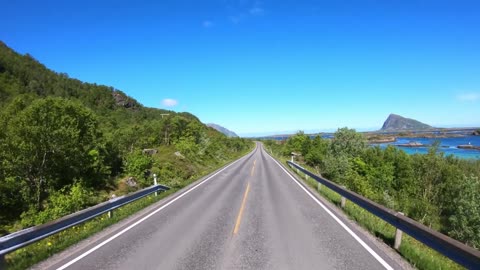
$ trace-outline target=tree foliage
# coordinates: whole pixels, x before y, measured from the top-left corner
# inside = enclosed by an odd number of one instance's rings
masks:
[[[347,128],[342,128],[335,133],[332,139],[324,139],[319,136],[312,138],[302,133],[294,135],[282,144],[271,141],[266,142],[267,147],[272,148],[278,153],[282,153],[288,157],[291,150],[301,151],[305,159],[300,159],[317,170],[321,175],[346,187],[351,190],[397,211],[403,212],[408,216],[433,228],[443,232],[474,247],[480,247],[480,160],[464,160],[450,156],[445,157],[438,149],[438,144],[431,147],[428,154],[421,154],[409,155],[400,149],[390,146],[383,149],[379,147],[367,146],[363,135]]]
[[[140,151],[135,152],[131,153],[126,156],[125,165],[125,172],[130,176],[132,176],[141,181],[142,186],[148,186],[149,183],[146,183],[146,179],[149,175],[150,170],[153,162],[151,156],[145,155]]]
[[[464,176],[463,181],[459,182],[455,192],[457,196],[453,197],[452,204],[447,206],[450,213],[447,223],[448,232],[451,236],[469,244],[477,249],[480,248],[480,182],[477,176],[469,175],[471,176]]]
[[[52,72],[31,56],[17,54],[0,41],[0,235],[15,226],[19,227],[41,223],[79,209],[91,203],[86,197],[104,198],[107,193],[121,192],[122,180],[134,176],[142,187],[152,183],[151,171],[159,174],[161,182],[179,186],[186,180],[196,176],[236,156],[251,146],[251,142],[241,138],[230,139],[216,131],[207,127],[194,115],[144,107],[135,100],[119,90],[108,86],[86,83],[70,78],[67,74]],[[143,149],[154,149],[154,154],[144,154]]]
[[[42,202],[46,197],[48,189],[59,189],[64,186],[71,184],[73,179],[77,178],[88,177],[94,181],[94,160],[99,159],[98,142],[100,135],[97,130],[96,120],[91,111],[76,103],[57,98],[38,99],[15,115],[9,115],[5,118],[10,118],[5,127],[5,139],[3,145],[4,170],[6,174],[21,181],[25,189],[24,199],[35,205],[40,211]],[[93,185],[97,183],[87,183]]]

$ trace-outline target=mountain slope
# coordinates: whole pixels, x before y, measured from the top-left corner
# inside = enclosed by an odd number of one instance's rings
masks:
[[[69,77],[65,74],[52,71],[29,55],[19,54],[0,41],[0,235],[11,230],[14,223],[17,228],[39,224],[77,210],[63,205],[74,205],[79,208],[93,204],[108,198],[109,193],[121,194],[129,190],[122,181],[128,177],[136,178],[137,188],[151,185],[153,174],[157,174],[162,183],[174,188],[182,187],[189,181],[245,152],[252,145],[249,141],[238,138],[228,138],[221,133],[206,126],[195,116],[186,112],[181,113],[146,107],[124,93],[112,87],[83,82]],[[92,201],[81,201],[82,205],[74,204],[55,205],[63,200],[51,200],[69,193],[76,185],[87,193],[93,192]]]
[[[143,106],[136,101],[119,90],[112,87],[82,82],[76,79],[69,78],[68,74],[64,73],[57,73],[49,69],[28,54],[20,55],[10,48],[4,43],[0,41],[0,104],[4,104],[10,101],[15,97],[22,94],[33,95],[37,97],[43,97],[52,96],[80,100],[84,105],[94,109],[114,109],[116,106],[128,108],[138,108]]]
[[[218,131],[222,133],[228,137],[239,137],[235,132],[228,130],[228,129],[221,126],[213,123],[208,123],[210,124],[205,124],[209,127],[213,128]]]
[[[383,131],[407,130],[422,130],[432,128],[432,127],[428,125],[413,119],[403,117],[399,115],[394,114],[390,114],[384,123],[381,129]]]

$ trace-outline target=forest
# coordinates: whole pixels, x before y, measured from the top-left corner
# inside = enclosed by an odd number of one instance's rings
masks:
[[[244,153],[253,146],[251,141],[239,138],[230,138],[203,124],[198,118],[191,114],[144,107],[138,102],[121,91],[111,87],[82,82],[67,75],[50,70],[29,55],[19,55],[0,40],[0,236],[30,226],[40,224],[109,199],[113,194],[117,196],[153,184],[153,174],[157,174],[161,184],[179,188],[187,180],[195,179]]]
[[[402,150],[392,146],[383,149],[378,146],[369,146],[363,134],[347,128],[339,128],[332,139],[325,139],[320,136],[312,137],[300,132],[284,141],[265,141],[265,146],[279,156],[290,157],[292,152],[300,154],[295,160],[310,167],[318,174],[387,207],[403,213],[407,216],[469,245],[475,248],[480,248],[480,161],[462,159],[451,156],[444,156],[442,152],[438,151],[438,144],[431,147],[428,154],[419,154],[409,155]]]

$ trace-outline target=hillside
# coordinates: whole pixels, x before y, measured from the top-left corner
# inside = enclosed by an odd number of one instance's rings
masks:
[[[384,123],[381,129],[383,131],[390,131],[411,130],[422,130],[432,128],[432,127],[426,124],[425,124],[413,119],[403,117],[399,115],[394,114],[390,114]]]
[[[232,131],[227,129],[227,128],[221,126],[213,123],[210,123],[206,125],[222,133],[228,137],[239,137],[236,133]]]
[[[189,181],[236,157],[251,147],[251,142],[238,138],[229,138],[201,123],[197,117],[189,113],[181,113],[145,107],[133,98],[113,87],[81,82],[65,74],[52,71],[29,55],[19,55],[0,40],[0,234],[50,220],[104,200],[114,193],[119,195],[151,184],[153,172],[158,175],[161,183],[176,188],[183,186]],[[134,179],[135,186],[128,186],[124,183],[127,178]],[[83,200],[67,195],[73,192],[78,195],[86,194]]]

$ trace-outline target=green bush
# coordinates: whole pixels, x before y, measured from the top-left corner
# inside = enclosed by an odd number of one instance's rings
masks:
[[[480,247],[480,160],[464,160],[450,156],[445,157],[438,149],[438,143],[430,148],[428,154],[408,155],[403,151],[392,146],[382,149],[377,146],[367,147],[365,139],[363,135],[347,128],[342,128],[335,133],[333,139],[324,139],[318,136],[312,139],[301,132],[291,137],[285,142],[266,141],[265,145],[275,153],[281,153],[285,157],[289,157],[292,150],[301,151],[306,163],[314,168],[321,175],[357,193],[397,211],[405,213],[405,215],[474,247]],[[301,158],[296,162],[302,162]]]
[[[33,207],[21,215],[22,218],[21,223],[23,227],[28,227],[45,223],[49,221],[54,220],[69,214],[83,209],[96,203],[93,191],[83,186],[79,180],[71,186],[65,187],[58,191],[53,191],[50,195],[44,211],[38,211]]]
[[[150,174],[150,170],[152,166],[153,161],[151,157],[145,154],[140,151],[135,152],[127,155],[125,162],[125,172],[128,176],[132,176],[139,181],[142,187],[145,187],[151,185],[151,181],[147,181]]]

